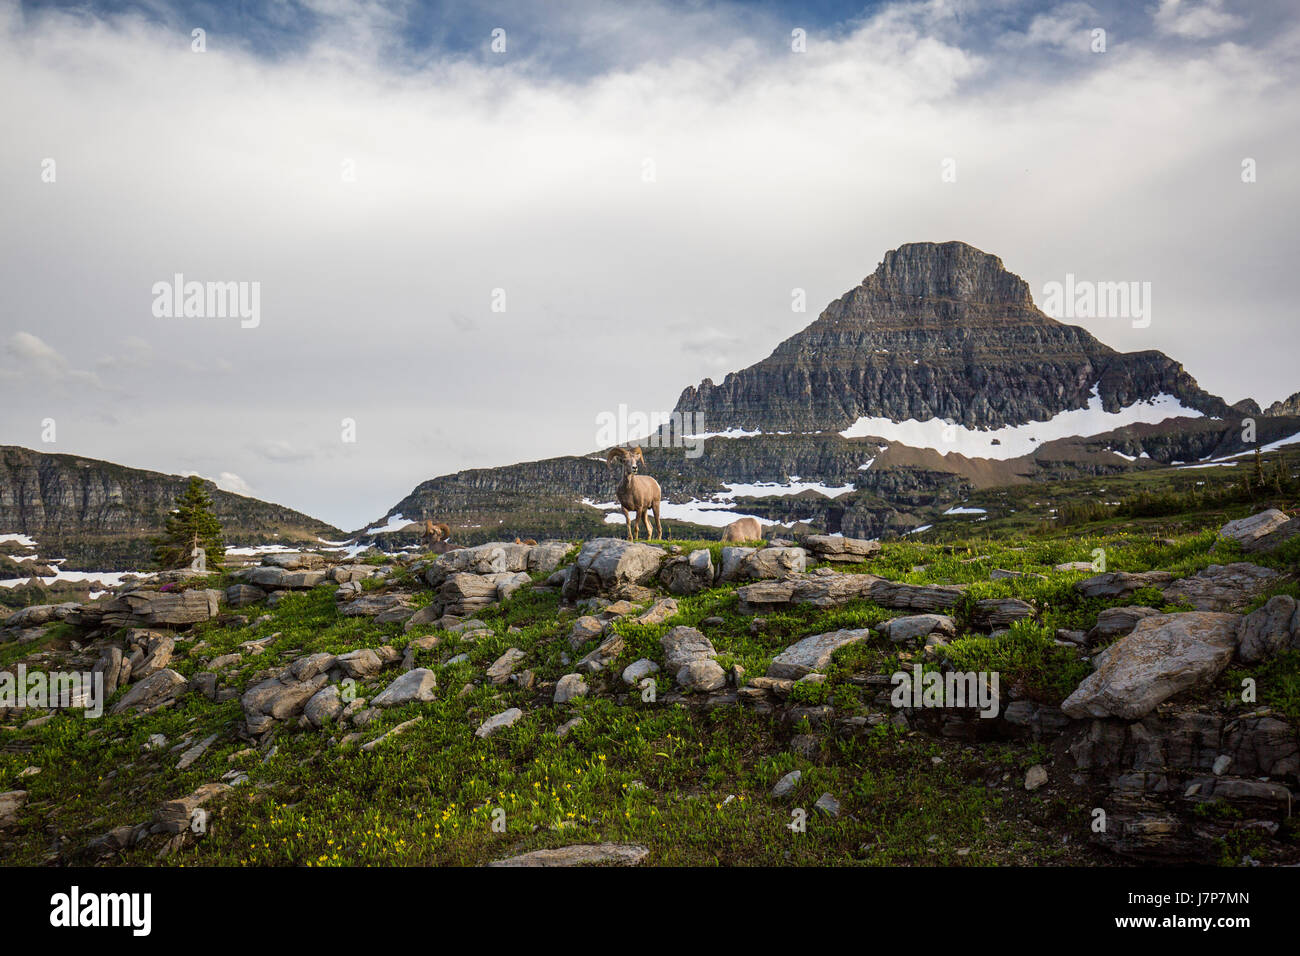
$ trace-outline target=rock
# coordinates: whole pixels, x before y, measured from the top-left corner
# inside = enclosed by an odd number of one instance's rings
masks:
[[[171,635],[152,631],[133,631],[127,638],[128,644],[135,644],[138,648],[131,656],[130,680],[134,682],[144,679],[168,666],[174,653],[175,640]]]
[[[373,649],[363,648],[338,656],[336,660],[337,665],[350,677],[357,680],[363,680],[378,674],[382,668],[383,664],[377,653]]]
[[[573,845],[558,848],[537,850],[489,863],[488,867],[563,867],[597,865],[636,866],[650,854],[646,847],[632,844],[602,843]]]
[[[1271,533],[1291,520],[1287,514],[1277,509],[1268,509],[1249,517],[1229,522],[1222,527],[1219,532],[1220,537],[1235,541],[1246,546]]]
[[[645,584],[654,577],[667,554],[663,549],[642,543],[613,538],[596,538],[583,544],[571,574],[565,584],[564,596],[571,600],[613,590],[621,586]]]
[[[622,673],[621,680],[630,686],[638,686],[643,679],[656,673],[660,670],[659,665],[655,662],[647,658],[642,658],[625,668]]]
[[[778,799],[783,798],[793,791],[801,780],[802,774],[800,770],[795,770],[786,774],[776,783],[771,792],[771,796]]]
[[[418,609],[405,623],[403,632],[408,633],[420,627],[435,624],[442,615],[442,610],[439,603],[435,602]]]
[[[1249,553],[1265,553],[1273,550],[1300,534],[1300,518],[1293,518],[1270,532],[1246,543],[1243,548]]]
[[[713,586],[715,574],[711,551],[707,549],[698,549],[685,556],[674,557],[668,560],[660,573],[660,582],[672,595],[692,595]]]
[[[624,638],[620,635],[616,633],[609,635],[599,646],[581,659],[576,666],[577,670],[584,673],[596,673],[609,667],[622,651],[624,646]]]
[[[856,599],[866,598],[881,606],[894,609],[930,612],[949,610],[958,603],[964,591],[963,586],[912,585],[891,581],[869,574],[833,574],[829,575],[801,575],[778,581],[762,582],[737,588],[741,613],[757,613],[783,609],[800,604],[811,604],[817,607],[835,607]]]
[[[635,623],[642,625],[654,625],[661,624],[669,618],[677,614],[679,609],[677,601],[671,598],[664,598],[657,601],[647,610],[635,619]]]
[[[575,717],[563,723],[556,729],[555,733],[557,737],[562,738],[566,737],[572,730],[583,723],[583,718],[579,717]]]
[[[437,686],[435,673],[427,668],[416,668],[400,675],[383,691],[374,697],[370,704],[380,707],[394,707],[413,701],[431,701],[435,699]]]
[[[484,721],[475,732],[476,736],[483,738],[488,737],[501,729],[511,726],[523,716],[523,712],[518,708],[509,708],[509,709],[493,716]]]
[[[131,687],[121,699],[112,707],[111,714],[119,714],[133,711],[144,713],[151,711],[181,696],[187,687],[187,680],[173,669],[165,668]]]
[[[1096,625],[1087,633],[1087,642],[1097,643],[1130,633],[1141,619],[1161,614],[1157,609],[1143,606],[1105,608],[1098,615]]]
[[[1017,579],[1028,579],[1044,581],[1047,579],[1045,575],[1038,573],[997,568],[990,570],[990,580]]]
[[[807,552],[801,547],[768,547],[752,551],[744,557],[735,572],[736,577],[741,580],[760,580],[781,579],[796,574],[801,574],[807,569]]]
[[[1085,679],[1061,705],[1062,712],[1076,718],[1113,716],[1128,720],[1142,717],[1163,701],[1201,682],[1213,680],[1228,665],[1236,648],[1238,615],[1207,612],[1191,612],[1153,616],[1142,619],[1131,633],[1108,648],[1100,667]]]
[[[756,551],[755,547],[727,546],[721,549],[721,563],[718,576],[718,582],[727,582],[736,580],[738,576],[740,567],[744,560]]]
[[[361,750],[365,752],[371,752],[388,740],[402,734],[423,721],[423,716],[417,716],[393,727],[379,737],[362,745]]]
[[[871,634],[868,628],[851,630],[843,629],[807,637],[791,646],[774,658],[768,668],[767,676],[771,678],[797,680],[811,673],[822,670],[829,664],[833,654],[839,649],[867,638]]]
[[[446,613],[459,616],[473,614],[496,602],[498,598],[496,581],[492,576],[463,572],[457,572],[448,576],[441,585],[438,592],[437,603]]]
[[[839,816],[840,812],[840,805],[838,800],[830,793],[823,793],[818,799],[814,805],[815,809],[830,817],[835,818]]]
[[[385,623],[408,620],[415,612],[410,605],[412,595],[404,593],[371,593],[362,595],[343,605],[338,612],[344,617],[374,617],[377,623]]]
[[[675,674],[676,681],[683,690],[702,693],[717,690],[726,685],[726,673],[716,661],[707,658],[693,660],[680,667]]]
[[[531,547],[528,553],[526,571],[533,573],[552,574],[573,549],[573,545],[566,541],[548,540]]]
[[[1252,564],[1241,562],[1227,565],[1212,565],[1193,575],[1175,582],[1165,589],[1165,597],[1172,602],[1185,602],[1200,611],[1224,611],[1237,609],[1247,604],[1279,577],[1279,572]]]
[[[290,673],[298,680],[310,680],[319,674],[324,673],[334,667],[338,659],[334,654],[323,652],[317,652],[295,660],[290,666]],[[212,660],[210,666],[217,670],[222,657]]]
[[[1048,782],[1048,774],[1046,769],[1040,764],[1035,764],[1029,768],[1025,776],[1024,787],[1027,791],[1034,791],[1040,788]]]
[[[92,673],[103,673],[103,690],[106,697],[113,694],[121,685],[120,679],[122,672],[123,656],[121,648],[114,645],[109,645],[102,649],[100,658],[92,668]]]
[[[673,628],[659,639],[664,651],[664,670],[675,678],[680,669],[695,661],[716,658],[716,651],[709,639],[696,629],[684,626],[679,626]]]
[[[110,627],[182,627],[217,617],[222,592],[217,590],[190,589],[185,591],[163,591],[134,590],[114,597],[77,606],[66,618],[69,622],[84,626],[104,625]]]
[[[28,791],[14,790],[0,793],[0,828],[8,827],[16,823],[18,811],[24,806],[28,797]]]
[[[487,670],[486,675],[493,684],[503,684],[507,682],[516,665],[524,660],[526,656],[525,652],[516,647],[511,647],[500,656]]]
[[[340,697],[338,686],[330,684],[324,687],[309,699],[304,707],[303,714],[313,726],[319,729],[328,723],[337,720],[343,711],[345,706]]]
[[[176,768],[179,772],[187,769],[200,759],[208,749],[218,738],[218,734],[213,734],[187,749],[182,755]]]
[[[264,591],[291,590],[307,590],[325,583],[329,578],[328,572],[321,570],[292,570],[271,566],[261,566],[237,572],[233,575],[244,583],[255,586]]]
[[[17,628],[38,627],[52,622],[66,620],[81,606],[73,602],[55,605],[35,605],[20,609],[10,614],[5,618],[3,626],[7,628]]]
[[[604,630],[604,623],[594,616],[584,615],[576,620],[570,632],[569,641],[571,648],[576,651],[589,641],[601,635]]]
[[[194,810],[206,803],[213,798],[232,789],[229,785],[221,783],[209,783],[201,786],[186,797],[165,802],[154,812],[152,829],[156,832],[177,834],[188,830],[191,826]]]
[[[1297,612],[1297,602],[1288,595],[1275,595],[1262,607],[1245,616],[1239,628],[1237,658],[1244,663],[1255,663],[1268,660],[1286,648],[1297,644],[1297,635],[1300,631],[1300,616]]]
[[[297,570],[320,569],[326,566],[326,559],[321,554],[309,552],[282,552],[262,556],[262,565],[276,567],[288,570]]]
[[[955,637],[957,633],[956,624],[950,616],[935,614],[923,614],[897,617],[877,625],[877,630],[891,642],[902,643],[919,639],[937,633],[950,638]]]
[[[977,601],[972,610],[972,622],[976,627],[991,628],[999,628],[1007,626],[1015,621],[1034,617],[1034,609],[1032,605],[1022,600],[1014,598],[998,598]]]
[[[1152,587],[1161,588],[1173,581],[1173,574],[1163,571],[1153,571],[1133,573],[1120,571],[1099,574],[1076,583],[1075,587],[1083,596],[1091,598],[1125,598],[1141,588]]]
[[[879,553],[882,547],[878,541],[827,535],[810,535],[803,538],[803,546],[815,553],[817,559],[834,562],[859,563]]]
[[[571,673],[560,678],[556,685],[552,702],[556,704],[564,704],[575,698],[588,695],[589,690],[588,686],[582,675],[577,673]]]
[[[225,602],[232,608],[241,608],[261,601],[266,598],[266,592],[260,588],[249,584],[237,583],[226,588],[224,592]]]
[[[240,699],[249,731],[254,734],[259,734],[270,728],[274,720],[284,720],[299,714],[305,705],[327,682],[327,675],[321,673],[307,681],[295,681],[286,673],[280,678],[272,678],[258,683],[245,691]]]
[[[1085,572],[1097,570],[1097,566],[1090,562],[1080,561],[1074,562],[1067,562],[1055,565],[1054,570],[1058,572]]]

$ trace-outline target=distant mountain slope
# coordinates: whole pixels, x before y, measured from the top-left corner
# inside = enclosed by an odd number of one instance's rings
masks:
[[[67,558],[66,569],[123,570],[145,568],[151,556],[148,539],[160,532],[164,517],[188,479],[72,455],[44,453],[17,446],[0,446],[0,535],[22,534],[34,540],[42,559]],[[336,540],[343,536],[338,529],[287,507],[219,490],[209,481],[208,488],[229,545],[257,543],[318,544],[321,537]]]
[[[780,344],[769,357],[714,384],[710,379],[683,391],[675,410],[702,413],[706,431],[841,431],[864,417],[895,421],[943,419],[975,430],[1047,420],[1064,411],[1087,408],[1095,390],[1104,411],[1111,413],[1163,394],[1204,415],[1222,416],[1230,410],[1224,400],[1203,391],[1178,363],[1157,351],[1118,354],[1083,329],[1053,320],[1034,307],[1027,283],[1004,268],[1000,259],[961,242],[907,244],[886,254],[872,275],[826,308],[810,326]]]

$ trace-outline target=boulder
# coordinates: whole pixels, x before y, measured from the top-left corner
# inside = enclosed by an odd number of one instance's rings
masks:
[[[307,552],[289,552],[263,555],[262,564],[266,566],[271,566],[293,571],[325,568],[327,563],[325,557],[317,553]]]
[[[697,660],[712,659],[716,657],[716,651],[710,640],[696,629],[684,625],[673,628],[659,639],[664,651],[664,671],[675,677],[681,668]]]
[[[1247,552],[1254,553],[1267,552],[1275,549],[1300,533],[1300,518],[1293,518],[1266,534],[1256,538],[1244,544],[1244,548]]]
[[[882,623],[875,628],[891,642],[902,643],[927,637],[932,634],[937,633],[949,638],[955,637],[957,633],[956,625],[953,619],[946,615],[930,614],[897,617]]]
[[[1266,661],[1285,649],[1296,646],[1300,632],[1300,616],[1297,612],[1297,602],[1288,595],[1275,595],[1262,607],[1245,616],[1238,633],[1237,658],[1244,663],[1256,663]]]
[[[949,610],[957,604],[964,591],[964,586],[914,585],[891,581],[869,574],[831,574],[827,575],[805,574],[776,581],[760,582],[738,588],[739,610],[743,613],[756,613],[787,608],[799,604],[811,604],[817,607],[833,607],[858,599],[868,599],[881,606],[893,609],[932,612]]]
[[[373,649],[363,648],[343,654],[337,657],[336,662],[350,678],[363,680],[378,674],[383,665],[381,658]]]
[[[1022,600],[1014,598],[997,598],[977,601],[972,610],[971,619],[974,626],[986,628],[1003,628],[1016,621],[1033,617],[1035,612],[1032,605]]]
[[[792,645],[773,659],[767,670],[768,678],[797,680],[813,672],[822,672],[829,663],[834,653],[842,647],[850,645],[869,637],[870,629],[844,629],[810,636]]]
[[[588,695],[589,688],[583,676],[577,673],[570,673],[560,678],[556,685],[553,698],[553,702],[558,705],[566,703],[575,698]]]
[[[338,686],[332,684],[324,687],[311,697],[304,706],[303,713],[313,726],[319,729],[328,723],[337,719],[344,709],[345,705],[340,696]]]
[[[698,658],[690,661],[680,667],[675,674],[676,683],[685,691],[705,693],[719,689],[726,685],[726,673],[716,661],[708,658]]]
[[[1105,608],[1099,613],[1095,626],[1087,633],[1087,643],[1095,643],[1106,641],[1130,633],[1141,619],[1161,614],[1157,609],[1143,606]]]
[[[1099,574],[1085,579],[1076,583],[1075,587],[1085,597],[1110,599],[1127,597],[1139,589],[1149,587],[1163,588],[1173,580],[1173,574],[1163,571],[1131,572],[1116,571]]]
[[[1272,508],[1248,517],[1228,522],[1219,531],[1220,537],[1238,542],[1242,545],[1247,546],[1277,530],[1291,520],[1285,512]]]
[[[1143,717],[1165,700],[1200,683],[1211,681],[1229,664],[1236,649],[1239,615],[1209,612],[1155,615],[1140,620],[1130,634],[1120,639],[1103,653],[1100,666],[1060,705],[1063,712],[1074,718],[1114,716],[1131,721]]]
[[[527,558],[527,571],[531,573],[551,574],[567,556],[574,547],[570,542],[553,540],[541,541],[529,550]]]
[[[432,701],[436,695],[436,677],[433,671],[427,668],[417,668],[406,672],[399,676],[383,691],[374,697],[370,704],[380,707],[390,707],[397,706],[413,701]]]
[[[622,651],[624,647],[624,638],[616,633],[612,633],[595,649],[582,658],[576,666],[576,670],[583,673],[596,673],[609,667]]]
[[[55,605],[35,605],[20,609],[10,614],[5,618],[3,626],[7,628],[12,627],[36,627],[57,621],[66,620],[80,606],[73,602]]]
[[[813,552],[817,559],[832,562],[859,563],[879,553],[881,549],[880,543],[875,540],[858,539],[832,535],[809,535],[802,539],[803,546]]]
[[[807,569],[807,553],[802,547],[767,547],[753,551],[744,557],[736,570],[736,577],[741,580],[764,580],[781,579],[797,574],[801,574]]]
[[[518,708],[509,708],[509,709],[493,716],[484,721],[475,732],[476,736],[483,738],[489,737],[499,730],[510,726],[523,716],[523,712]]]
[[[337,659],[336,655],[326,652],[319,652],[304,656],[294,661],[290,666],[290,673],[298,680],[309,680],[320,674],[328,671],[335,666]],[[209,665],[213,670],[220,669],[225,659],[232,656],[237,659],[239,655],[225,655],[211,661]]]
[[[1279,577],[1279,572],[1246,562],[1239,562],[1227,565],[1211,565],[1194,575],[1178,580],[1165,589],[1165,597],[1172,602],[1185,602],[1200,611],[1225,611],[1238,609],[1249,603]]]
[[[114,645],[110,645],[103,648],[99,659],[92,668],[92,673],[103,673],[103,691],[106,696],[112,695],[121,685],[120,681],[122,670],[123,656],[121,648]]]
[[[571,573],[565,583],[564,596],[570,600],[611,591],[623,586],[645,584],[655,576],[667,554],[663,549],[642,543],[613,538],[596,538],[584,543]]]
[[[308,681],[296,681],[287,672],[278,678],[271,678],[260,682],[245,691],[241,698],[241,704],[249,731],[254,734],[259,734],[268,729],[275,720],[284,720],[299,714],[310,699],[326,685],[328,679],[326,674],[319,674]]]
[[[625,668],[621,675],[622,681],[630,686],[638,686],[643,679],[659,672],[659,664],[647,658],[642,658]]]
[[[523,661],[526,656],[525,652],[516,647],[511,647],[506,651],[487,668],[486,675],[491,683],[499,685],[507,682],[516,665]]]
[[[691,552],[689,556],[676,556],[668,560],[660,573],[660,582],[672,595],[692,595],[713,586],[715,573],[711,552],[707,549],[699,549]]]
[[[213,798],[232,789],[229,785],[222,783],[209,783],[201,786],[185,797],[163,803],[153,814],[152,828],[154,832],[178,834],[190,829],[194,811]]]
[[[135,682],[151,676],[169,665],[175,648],[175,638],[168,634],[141,630],[130,632],[127,638],[128,645],[134,645],[135,649],[130,658],[130,680]]]
[[[187,686],[187,680],[174,670],[166,668],[137,683],[113,706],[111,713],[118,714],[133,711],[140,713],[148,712],[173,700],[183,694]]]
[[[575,621],[569,635],[569,643],[571,648],[576,651],[589,641],[599,637],[603,632],[605,624],[595,616],[585,615]]]
[[[225,589],[224,594],[225,600],[228,606],[235,609],[241,608],[264,600],[267,595],[265,590],[250,584],[238,583],[231,585]]]
[[[412,595],[405,593],[395,592],[393,593],[377,593],[363,594],[341,606],[339,612],[342,617],[370,617],[375,619],[377,624],[408,620],[415,612],[411,605]]]
[[[679,609],[678,602],[672,598],[663,598],[658,600],[642,614],[635,618],[635,623],[639,625],[659,625],[678,613]]]
[[[754,553],[757,549],[751,547],[733,546],[722,547],[721,556],[721,564],[718,576],[718,582],[727,582],[737,580],[740,566],[747,557]]]
[[[0,793],[0,829],[16,823],[18,812],[27,801],[28,791],[14,790]]]

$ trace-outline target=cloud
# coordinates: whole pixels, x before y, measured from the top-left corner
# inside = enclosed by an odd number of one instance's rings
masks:
[[[188,12],[160,4],[161,19],[0,5],[0,88],[22,92],[0,102],[7,227],[0,231],[0,342],[8,343],[0,378],[22,377],[0,405],[0,440],[23,440],[47,413],[78,453],[171,471],[184,462],[256,477],[258,492],[346,527],[361,527],[432,475],[583,451],[592,445],[592,415],[601,408],[670,409],[683,387],[759,360],[873,270],[883,253],[907,241],[961,239],[996,254],[1036,290],[1069,272],[1095,280],[1152,281],[1157,311],[1148,330],[1095,322],[1088,329],[1114,348],[1165,350],[1213,392],[1268,401],[1295,392],[1296,327],[1286,263],[1300,256],[1294,220],[1300,183],[1286,172],[1300,145],[1295,116],[1300,40],[1294,11],[1280,4],[1255,6],[1247,20],[1220,3],[1142,6],[1097,0],[1047,6],[1004,0],[876,3],[846,23],[808,22],[807,53],[793,53],[788,38],[805,13],[721,3],[518,3],[376,4],[321,0],[248,23],[235,13],[211,18],[207,54],[190,52]],[[260,281],[261,322],[153,317],[151,286],[178,273],[200,282]],[[130,390],[88,400],[66,387],[97,374]],[[509,54],[491,54],[486,37],[497,24],[509,30]],[[1087,53],[1087,28],[1107,28],[1109,53]],[[355,446],[337,441],[343,417],[359,422]],[[41,182],[40,159],[58,159],[57,183]],[[1258,160],[1258,183],[1240,181],[1242,158]],[[791,313],[791,289],[806,289],[808,313]],[[508,292],[507,312],[491,311],[494,288]],[[955,160],[956,182],[940,179],[943,160]]]
[[[1160,0],[1159,6],[1152,17],[1158,32],[1193,39],[1206,39],[1240,29],[1245,23],[1245,19],[1224,10],[1223,0]]]

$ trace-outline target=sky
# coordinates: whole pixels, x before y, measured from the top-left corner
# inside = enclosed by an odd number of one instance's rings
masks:
[[[544,3],[218,2],[0,3],[0,442],[179,474],[193,472],[354,531],[378,518],[421,481],[436,475],[596,449],[600,416],[620,408],[669,412],[683,388],[757,362],[875,268],[885,252],[907,242],[961,240],[997,255],[1042,298],[1050,282],[1149,282],[1149,316],[1072,318],[1115,349],[1165,351],[1215,394],[1270,403],[1300,390],[1295,292],[1300,202],[1300,16],[1282,0],[1024,3],[1013,0],[778,3],[550,0]],[[243,294],[242,313],[208,292]]]

